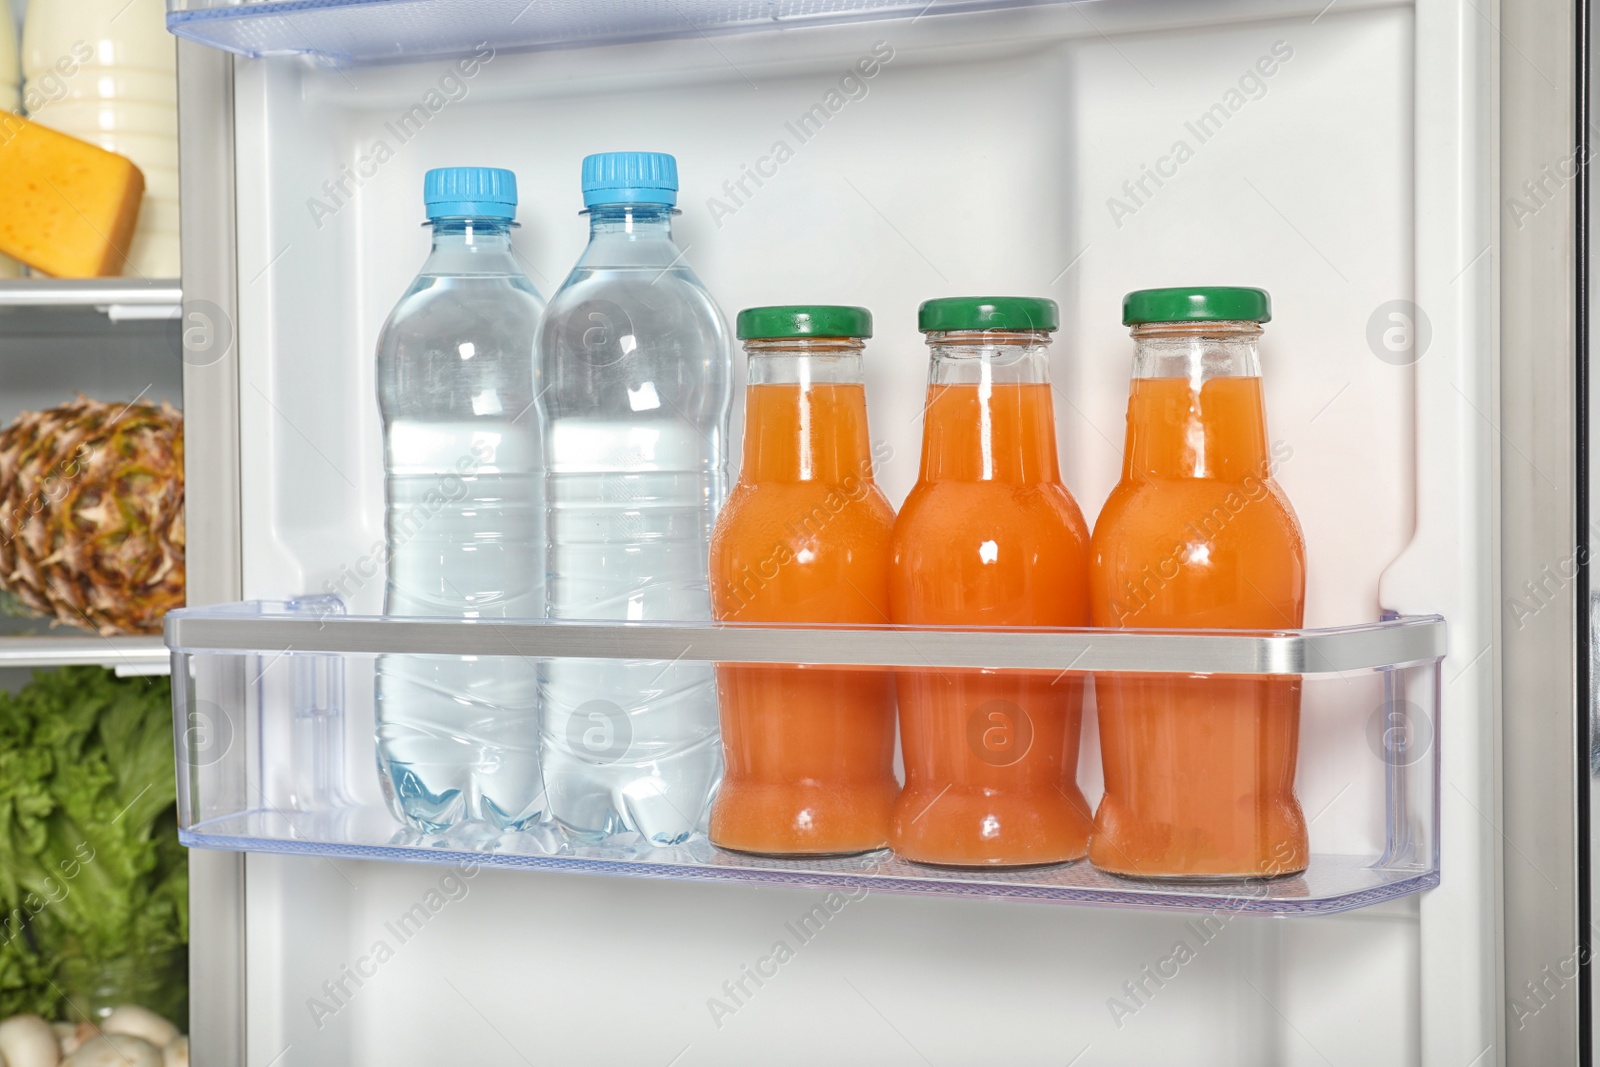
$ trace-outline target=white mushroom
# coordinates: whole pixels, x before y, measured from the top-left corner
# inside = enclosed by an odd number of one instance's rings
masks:
[[[179,1036],[166,1046],[163,1053],[164,1059],[164,1067],[190,1067],[188,1038],[185,1036]],[[5,1067],[1,1063],[0,1067]]]
[[[55,1031],[51,1025],[37,1015],[18,1015],[0,1022],[0,1060],[11,1067],[56,1067],[60,1060],[60,1050]]]
[[[132,1005],[117,1006],[99,1025],[102,1032],[109,1034],[125,1034],[142,1038],[157,1049],[162,1049],[173,1041],[179,1034],[178,1029],[165,1018],[143,1007]]]
[[[51,1025],[57,1039],[61,1057],[68,1055],[77,1048],[81,1041],[78,1037],[78,1025],[67,1022],[55,1022]]]
[[[88,1041],[99,1035],[100,1031],[94,1023],[87,1021],[81,1021],[72,1028],[71,1037],[63,1037],[62,1041],[63,1049],[62,1054],[64,1058],[70,1055]],[[62,1032],[58,1029],[58,1035]]]
[[[64,1061],[62,1067],[163,1067],[162,1054],[157,1048],[144,1039],[126,1034],[104,1034],[83,1045]]]

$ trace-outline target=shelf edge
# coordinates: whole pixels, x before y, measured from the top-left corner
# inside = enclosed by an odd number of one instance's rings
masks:
[[[1061,671],[1131,671],[1265,675],[1323,674],[1401,666],[1439,658],[1447,652],[1445,622],[1434,616],[1409,617],[1379,624],[1270,634],[1174,633],[1082,629],[1042,632],[868,628],[812,628],[694,624],[631,624],[529,620],[441,620],[339,616],[284,617],[180,611],[167,616],[165,637],[169,648],[187,653],[483,655],[540,658],[659,660],[759,664]]]

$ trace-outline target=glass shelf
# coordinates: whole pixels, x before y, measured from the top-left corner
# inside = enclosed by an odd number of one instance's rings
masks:
[[[497,50],[563,47],[682,37],[864,19],[913,18],[927,14],[1035,6],[1059,0],[834,0],[603,0],[255,0],[168,0],[168,27],[173,33],[217,48],[252,57],[306,54],[344,65],[468,55],[485,42]]]
[[[166,640],[173,653],[181,838],[189,847],[737,883],[871,890],[910,894],[1272,914],[1331,914],[1415,893],[1438,884],[1438,699],[1446,626],[1438,617],[1408,617],[1333,629],[1253,633],[1068,630],[970,631],[924,628],[844,628],[351,617],[330,597],[181,610],[167,617]],[[1300,686],[1300,755],[1294,790],[1309,827],[1310,866],[1290,877],[1199,882],[1136,880],[1101,872],[1085,861],[1024,869],[955,870],[917,865],[884,851],[851,858],[770,859],[723,851],[695,832],[683,844],[653,844],[633,832],[582,843],[548,822],[511,833],[476,822],[431,835],[404,827],[385,802],[377,771],[372,699],[373,663],[379,654],[466,657],[530,670],[551,659],[705,662],[903,671],[909,668],[1027,672],[1048,680],[1071,676],[1099,683],[1122,672],[1177,675],[1201,685],[1259,675]],[[1078,778],[1092,805],[1098,789],[1098,743],[1089,706]]]

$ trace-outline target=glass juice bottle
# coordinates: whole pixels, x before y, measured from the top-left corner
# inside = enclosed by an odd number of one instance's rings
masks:
[[[1059,318],[1054,301],[1022,298],[952,298],[925,302],[918,316],[932,353],[919,480],[903,505],[894,532],[890,612],[894,623],[978,627],[1078,627],[1088,624],[1088,528],[1059,476],[1046,352]],[[1042,675],[973,670],[902,671],[897,682],[906,784],[890,827],[893,848],[908,860],[952,866],[1029,865],[1077,860],[1086,853],[1091,818],[1076,781],[1084,682],[1081,674]]]
[[[875,483],[863,379],[863,341],[871,335],[871,315],[864,307],[790,306],[746,309],[736,323],[749,358],[743,461],[738,480],[716,526],[711,547],[713,617],[728,622],[882,624],[888,620],[890,543],[896,514]],[[727,666],[717,667],[725,775],[710,815],[710,840],[724,848],[766,854],[848,854],[886,848],[891,812],[900,788],[894,774],[895,710],[892,675],[879,669]]]
[[[1213,287],[1137,291],[1126,296],[1123,315],[1136,343],[1122,479],[1099,514],[1092,545],[1092,621],[1099,627],[1278,630],[1302,627],[1305,584],[1304,540],[1295,514],[1273,478],[1256,343],[1270,314],[1269,294],[1259,289]],[[1097,812],[1090,860],[1099,868],[1122,875],[1185,879],[1269,877],[1302,871],[1309,860],[1305,819],[1294,794],[1300,695],[1300,679],[1215,675],[1123,674],[1096,677],[1096,694],[1106,791]]]

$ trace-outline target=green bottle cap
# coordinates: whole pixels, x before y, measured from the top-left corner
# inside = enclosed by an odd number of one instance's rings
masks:
[[[1123,299],[1123,323],[1128,326],[1168,322],[1244,321],[1263,323],[1271,320],[1270,296],[1265,290],[1251,287],[1202,286],[1149,289],[1129,292]]]
[[[1012,297],[953,297],[928,300],[919,305],[918,327],[921,332],[1056,330],[1059,324],[1059,315],[1056,301],[1044,298]]]
[[[739,312],[736,323],[737,336],[740,340],[812,337],[867,338],[872,337],[872,315],[865,307],[820,305],[790,305],[748,308]]]

